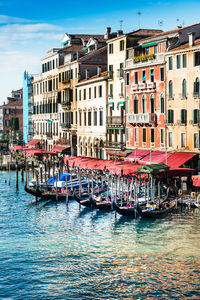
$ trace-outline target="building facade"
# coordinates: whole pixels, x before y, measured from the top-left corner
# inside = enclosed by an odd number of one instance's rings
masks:
[[[106,116],[107,94],[107,71],[102,73],[100,71],[99,66],[97,70],[98,71],[97,75],[91,77],[86,80],[82,80],[76,85],[77,91],[77,110],[78,114],[77,131],[77,156],[85,156],[103,159],[107,158],[106,157],[105,149],[106,137]]]
[[[33,93],[32,84],[33,76],[28,74],[29,73],[25,71],[23,75],[23,140],[25,144],[31,140],[32,140],[34,134],[34,130],[32,117],[33,111]]]

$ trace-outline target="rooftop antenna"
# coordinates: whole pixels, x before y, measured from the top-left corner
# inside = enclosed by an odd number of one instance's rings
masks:
[[[120,30],[122,30],[123,22],[123,20],[120,20]]]
[[[136,13],[138,14],[138,26],[140,30],[140,18],[142,13],[140,12]]]
[[[158,20],[158,24],[160,28],[162,27],[164,23],[163,20]]]

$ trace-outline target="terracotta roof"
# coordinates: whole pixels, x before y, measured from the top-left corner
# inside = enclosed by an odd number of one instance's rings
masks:
[[[4,105],[1,106],[4,107],[11,107],[22,106],[22,99],[18,99],[14,101],[11,101],[8,103]],[[8,99],[16,99],[14,98],[9,98],[8,96]]]
[[[181,30],[189,28],[196,25],[200,25],[200,23],[195,23],[197,24],[193,24],[188,26],[176,28],[176,29],[164,32],[157,34],[156,34],[151,38],[156,38],[158,37],[167,35],[175,33],[181,31]],[[148,39],[150,38],[146,38],[141,40],[142,41],[146,41],[144,40]]]
[[[65,47],[60,49],[60,52],[68,52],[70,53],[74,51],[74,52],[79,51],[88,52],[85,50],[83,50],[83,45],[81,44],[73,44],[67,47]]]
[[[189,43],[188,42],[177,47],[172,49],[169,51],[167,52],[173,52],[177,50],[181,50],[197,46],[199,45],[200,47],[200,38],[199,38],[194,41],[194,45],[193,46],[189,46]]]
[[[108,72],[109,71],[103,71],[105,72],[101,72],[100,75],[97,75],[97,74],[87,79],[83,79],[80,81],[78,82],[80,83],[85,82],[89,80],[93,80],[94,79],[103,77],[107,76]]]
[[[105,41],[104,36],[105,35],[94,35],[90,34],[92,35],[86,34],[69,34],[69,36],[73,39],[78,39],[82,40],[89,41],[90,38],[93,38],[98,40],[99,41]]]
[[[141,36],[139,37],[145,36],[149,36],[158,34],[162,34],[163,32],[162,30],[152,29],[141,29],[134,31],[130,33],[128,33],[128,36]]]

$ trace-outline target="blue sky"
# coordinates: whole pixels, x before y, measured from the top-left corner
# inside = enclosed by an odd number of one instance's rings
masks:
[[[138,12],[141,12],[140,23],[140,28],[161,28],[163,31],[173,29],[178,25],[187,25],[200,22],[200,0],[188,1],[144,1],[104,1],[61,1],[29,0],[25,1],[19,0],[0,0],[0,99],[0,103],[6,100],[12,90],[22,87],[22,76],[24,69],[30,73],[35,74],[40,73],[40,58],[44,56],[47,50],[55,47],[59,47],[61,43],[61,39],[64,32],[73,33],[95,33],[104,34],[107,26],[111,26],[113,31],[119,29],[120,25],[120,20],[123,20],[123,31],[128,32],[139,28],[139,23]]]

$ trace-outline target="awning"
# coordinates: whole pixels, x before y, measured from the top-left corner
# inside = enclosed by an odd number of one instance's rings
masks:
[[[177,176],[181,177],[185,177],[189,175],[191,175],[191,173],[195,173],[196,171],[195,169],[187,168],[170,168],[170,170],[168,172],[168,176],[171,177],[177,177]]]
[[[142,44],[142,47],[147,47],[151,46],[156,45],[160,42],[167,40],[165,39],[161,39],[159,40],[153,41],[145,43]]]
[[[54,146],[51,151],[55,152],[59,152],[60,153],[66,149],[71,148],[69,147],[55,146]]]
[[[17,150],[21,150],[24,148],[22,146],[18,145],[14,146],[12,146],[8,149],[12,150],[16,152]]]
[[[90,46],[86,46],[81,49],[85,50],[88,49]]]
[[[161,152],[153,151],[149,151],[149,154],[140,159],[141,162],[146,163],[164,163],[168,165],[168,159],[171,155],[171,153],[167,152]]]
[[[192,176],[193,185],[197,187],[200,187],[200,175],[196,175]]]
[[[176,168],[181,166],[192,158],[196,155],[198,154],[196,153],[187,153],[181,152],[178,152],[174,153],[170,153],[170,155],[167,159],[167,165],[171,167]]]
[[[141,173],[149,173],[155,175],[160,173],[167,172],[169,169],[170,168],[166,165],[162,163],[158,164],[155,164],[145,165],[139,168],[138,167],[138,172]]]
[[[127,153],[113,152],[106,152],[107,155],[120,156],[126,157]]]
[[[125,161],[138,161],[140,160],[149,154],[151,152],[148,150],[136,150],[133,152],[125,158]]]
[[[30,141],[25,145],[28,146],[34,146],[40,142],[40,140],[39,140],[34,139]]]

